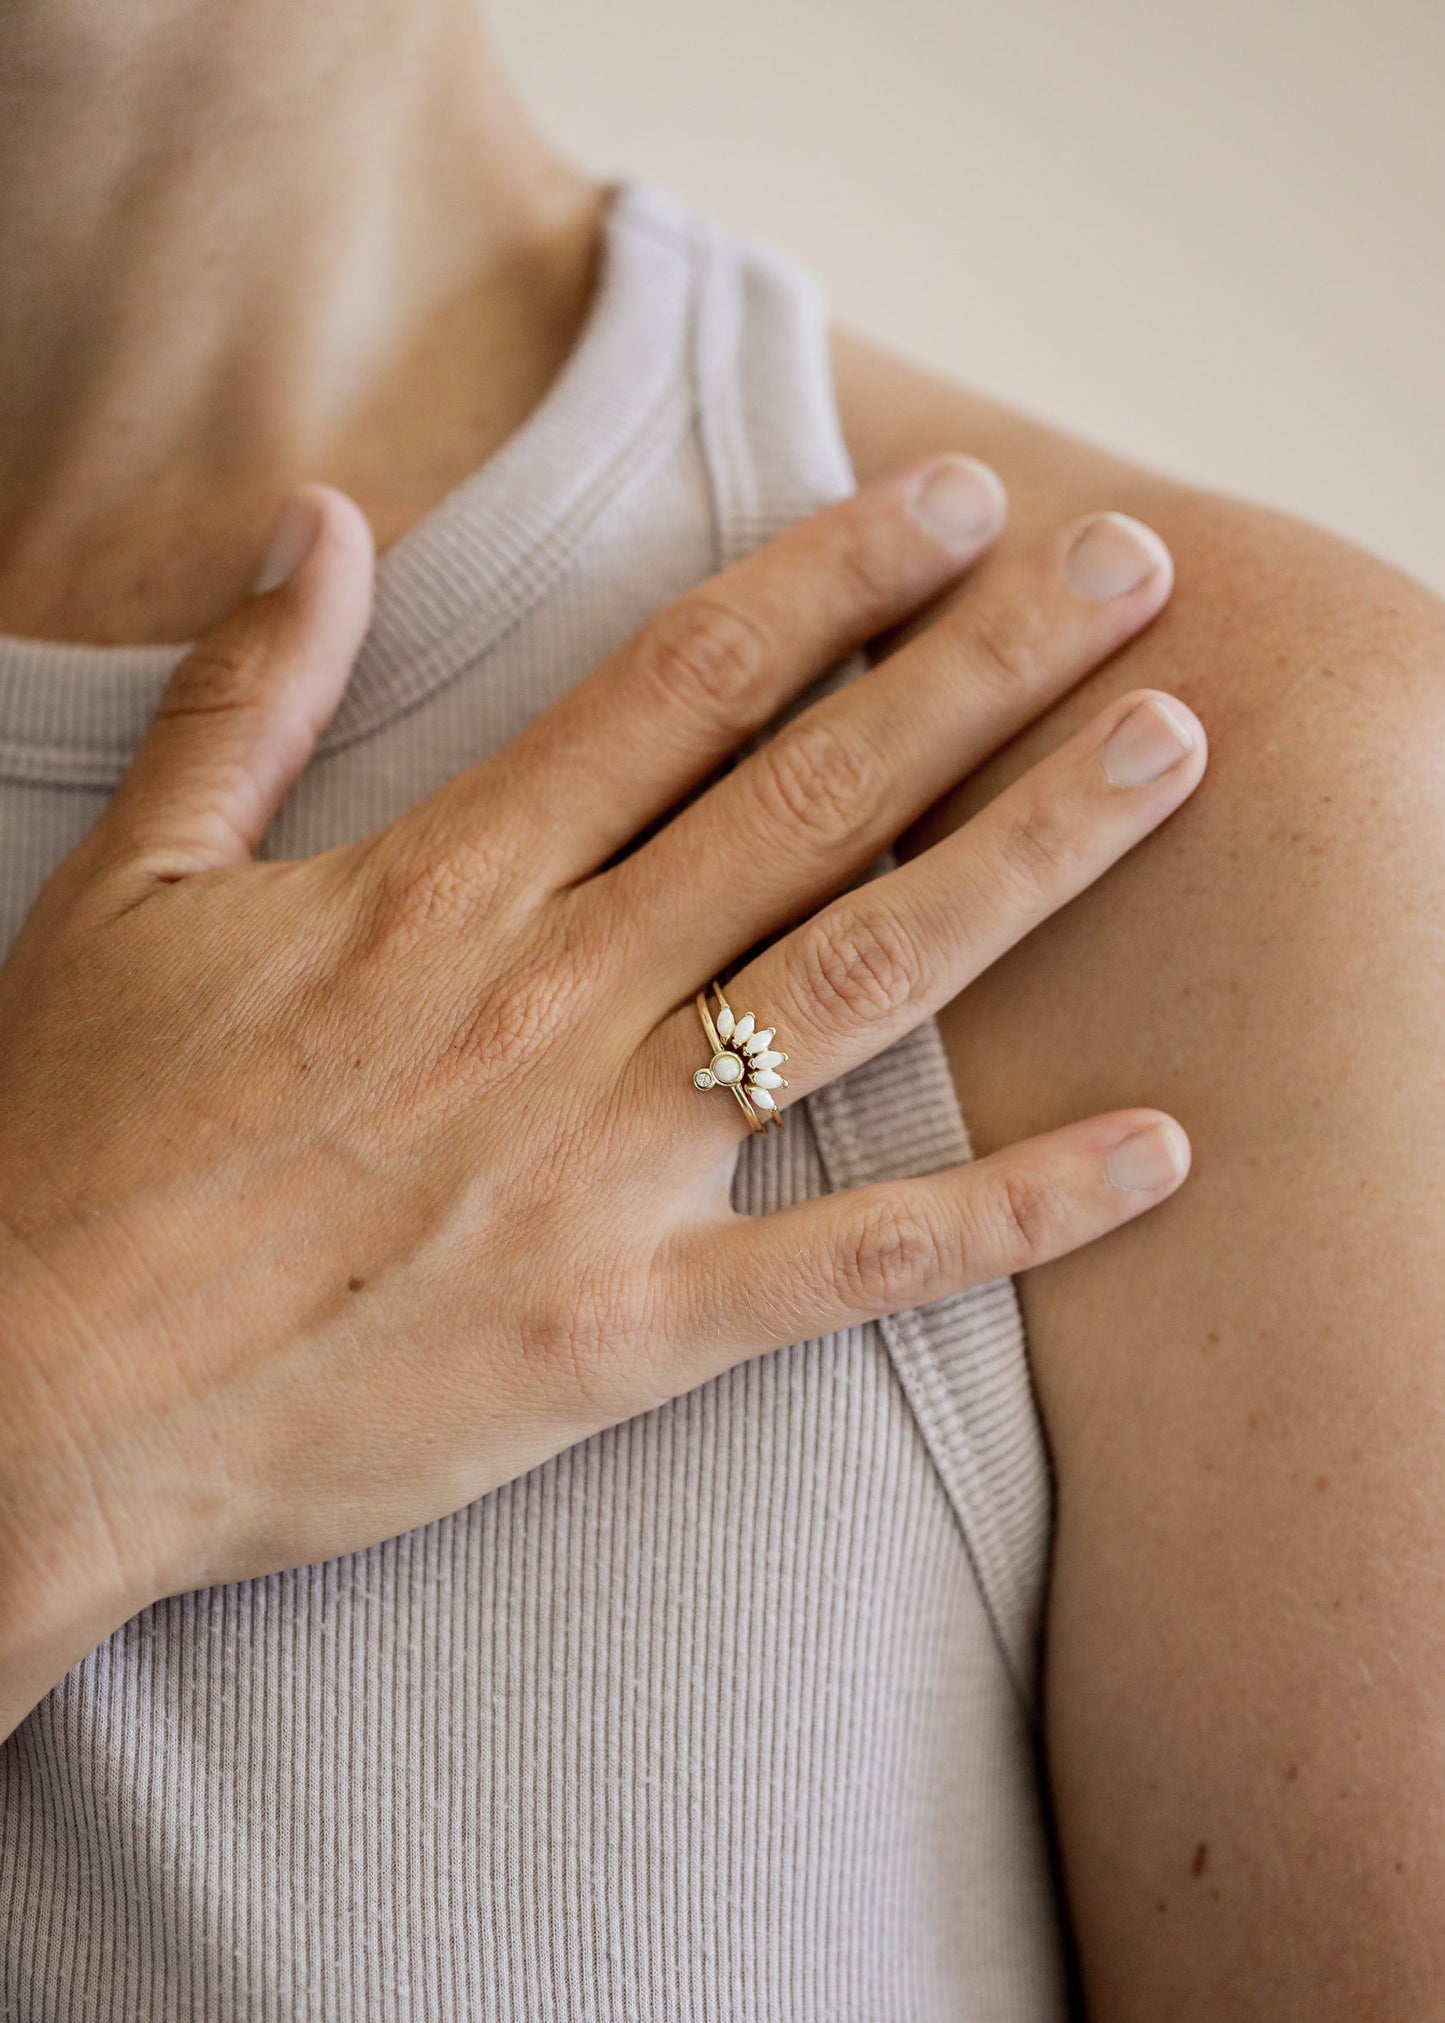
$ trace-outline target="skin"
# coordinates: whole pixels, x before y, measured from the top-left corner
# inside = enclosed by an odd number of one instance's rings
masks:
[[[185,657],[108,811],[47,884],[0,972],[0,1628],[0,1716],[8,1728],[98,1638],[155,1597],[336,1556],[452,1511],[577,1441],[759,1353],[1024,1267],[1154,1204],[1184,1178],[1188,1143],[1158,1114],[1129,1108],[927,1180],[846,1191],[755,1222],[729,1205],[740,1113],[726,1095],[700,1102],[696,978],[727,970],[736,1011],[777,1006],[799,1060],[785,1082],[748,1083],[758,1109],[796,1100],[906,1031],[1169,814],[1203,776],[1204,731],[1182,706],[1147,693],[1123,699],[956,835],[865,889],[837,895],[935,795],[946,746],[960,771],[1156,614],[1171,588],[1166,555],[1146,539],[1133,587],[1107,599],[1079,593],[1080,560],[1132,531],[1105,516],[1059,531],[846,691],[819,701],[642,842],[643,833],[811,680],[954,581],[997,531],[1003,492],[982,468],[957,462],[906,471],[805,524],[665,611],[518,737],[376,836],[299,863],[254,863],[252,854],[335,706],[368,618],[372,552],[365,522],[344,494],[309,487],[284,523],[293,574],[240,606]],[[1039,632],[1049,635],[1035,694],[1000,688],[985,642]],[[1163,701],[1183,739],[1141,773],[1137,732]],[[939,539],[938,488],[986,516]],[[646,715],[648,741],[608,740],[609,725]],[[744,895],[735,914],[701,902],[715,888]],[[743,875],[761,842],[774,875]],[[741,951],[781,934],[739,972]]]
[[[1191,1182],[1154,1217],[1022,1277],[1019,1288],[1060,1493],[1045,1670],[1048,1765],[1089,2012],[1100,2019],[1413,2018],[1435,2013],[1445,1970],[1445,1779],[1438,1688],[1445,1654],[1445,1355],[1445,1256],[1437,1222],[1445,1085],[1436,1065],[1445,962],[1445,609],[1416,583],[1314,528],[1162,480],[840,337],[835,354],[841,405],[861,475],[927,442],[968,444],[1009,477],[1012,523],[980,578],[1080,497],[1144,515],[1171,543],[1179,587],[1160,623],[1032,722],[921,830],[929,841],[984,806],[1104,700],[1141,681],[1166,682],[1209,722],[1213,757],[1207,784],[1165,831],[994,966],[943,1014],[943,1030],[976,1149],[983,1152],[1128,1091],[1186,1119],[1196,1153]]]
[[[330,481],[358,501],[381,547],[398,538],[496,448],[540,399],[571,349],[591,295],[602,194],[539,139],[520,114],[468,0],[125,0],[16,0],[0,11],[0,606],[0,628],[37,637],[190,641],[250,587],[283,496],[307,479]]]
[[[993,1229],[1071,1252],[1020,1278],[1061,1505],[1046,1667],[1049,1768],[1088,2003],[1095,2017],[1420,2016],[1441,1978],[1438,1734],[1442,1270],[1431,1215],[1444,1102],[1432,1064],[1439,992],[1441,608],[1416,585],[1314,531],[1156,479],[839,339],[839,403],[864,477],[953,446],[990,459],[1011,491],[1011,527],[952,621],[936,637],[930,694],[968,668],[949,735],[965,788],[912,839],[923,846],[983,809],[1114,700],[1154,687],[1197,705],[1219,753],[1204,790],[1108,876],[1040,926],[1048,894],[1008,876],[1020,943],[981,970],[943,1024],[983,1173],[1023,1140],[1029,1179],[993,1193]],[[51,1256],[80,1287],[76,1196],[131,1232],[142,1174],[94,1160],[94,1102],[137,1062],[42,1051],[81,1043],[71,1000],[104,941],[117,966],[91,985],[166,1010],[173,917],[192,935],[210,891],[247,892],[257,932],[213,951],[251,983],[271,872],[242,859],[326,711],[364,611],[367,539],[343,502],[292,586],[226,616],[254,573],[282,497],[306,477],[342,485],[384,543],[406,529],[524,418],[574,339],[590,288],[599,196],[525,129],[462,6],[146,0],[123,11],[31,0],[0,20],[0,627],[58,638],[188,639],[220,621],[231,648],[202,661],[122,818],[69,873],[5,980],[7,1089],[0,1280],[30,1417],[10,1411],[0,1558],[4,1726],[146,1592],[353,1543],[431,1512],[658,1391],[675,1342],[725,1358],[810,1329],[848,1290],[869,1309],[926,1296],[930,1272],[981,1261],[957,1175],[900,1218],[808,1231],[816,1271],[788,1278],[790,1313],[722,1302],[768,1235],[722,1218],[728,1102],[708,1108],[679,1231],[646,1224],[675,1266],[673,1325],[643,1327],[626,1397],[575,1386],[577,1318],[535,1306],[539,1392],[506,1400],[488,1460],[434,1444],[435,1398],[411,1430],[430,1462],[359,1511],[343,1466],[294,1538],[275,1536],[275,1443],[246,1452],[236,1506],[219,1521],[180,1466],[157,1469],[153,1383],[174,1379],[202,1411],[208,1394],[173,1311],[154,1326],[155,1271],[136,1273],[131,1365],[87,1311],[62,1323]],[[1060,648],[1062,523],[1107,505],[1143,515],[1168,539],[1181,581],[1167,612],[1097,674]],[[1198,1174],[1160,1210],[1120,1228],[1094,1137],[1042,1149],[1032,1134],[1140,1102],[1179,1114],[1198,1148]],[[378,896],[437,891],[436,866],[478,865],[475,794],[444,840],[418,826],[309,887],[336,950]],[[289,1277],[263,1364],[326,1353],[309,1301],[347,1311],[368,1211],[362,1158],[348,1224],[340,1204],[323,1288]],[[339,1076],[245,1088],[254,1116],[308,1121],[290,1149],[297,1198],[316,1200],[315,1149],[350,1128]],[[743,980],[786,1024],[794,1058],[848,1064],[794,970]],[[241,1100],[201,1053],[171,1090],[189,1172],[209,1171],[205,1119]],[[805,670],[803,645],[766,680],[707,682],[713,750]],[[967,979],[956,912],[936,897],[916,945],[952,966],[902,965],[942,1002]],[[1012,835],[1032,867],[1088,873],[1087,857],[1061,848],[1056,789]],[[697,1061],[687,1006],[657,1010],[651,1088]],[[862,636],[942,589],[916,574],[846,622]],[[433,1048],[384,1065],[420,1073],[441,1042],[400,993],[393,1022]],[[45,1381],[39,1339],[64,1343],[84,1401]],[[887,803],[900,825],[951,784],[925,775],[935,721],[906,805]],[[267,971],[305,995],[296,939],[277,942]],[[362,1416],[343,1455],[370,1482],[377,1434]],[[192,1291],[223,1286],[235,1260],[218,1234]],[[784,599],[826,632],[795,555]],[[36,1161],[58,1175],[37,1228]],[[415,1291],[398,1272],[395,1313],[415,1325]],[[635,1156],[688,1139],[674,1117]],[[96,1412],[96,1368],[118,1386]],[[147,1549],[106,1556],[129,1529]]]

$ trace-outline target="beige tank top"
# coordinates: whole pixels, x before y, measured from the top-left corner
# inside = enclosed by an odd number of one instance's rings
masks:
[[[1063,1954],[1036,1759],[1037,1643],[1050,1530],[1049,1484],[1013,1284],[1004,1279],[932,1306],[774,1354],[589,1442],[442,1521],[341,1561],[156,1604],[77,1667],[0,1750],[0,2015],[17,2023],[296,2019],[506,2019],[506,2023],[869,2023],[1033,2023],[1065,2013]],[[368,833],[498,746],[663,603],[852,484],[831,392],[824,312],[810,284],[781,259],[630,185],[611,207],[600,292],[576,351],[543,405],[498,454],[380,559],[375,614],[339,714],[269,839],[270,854],[293,857]],[[113,789],[181,649],[70,645],[0,637],[0,943]],[[735,1198],[748,1212],[968,1158],[968,1142],[935,1028],[930,1024],[742,1150]]]

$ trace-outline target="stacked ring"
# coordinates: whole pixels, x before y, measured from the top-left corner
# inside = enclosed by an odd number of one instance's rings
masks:
[[[718,1008],[715,1019],[708,1007],[705,993],[700,993],[695,1001],[711,1052],[709,1064],[693,1073],[693,1083],[700,1091],[722,1086],[732,1091],[754,1131],[765,1132],[769,1121],[781,1128],[783,1121],[773,1092],[788,1085],[776,1070],[788,1057],[773,1047],[775,1028],[759,1028],[751,1011],[736,1018],[717,983],[712,986]]]

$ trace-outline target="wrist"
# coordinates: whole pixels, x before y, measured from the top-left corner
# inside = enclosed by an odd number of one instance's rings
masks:
[[[45,1295],[44,1277],[5,1233],[0,1242],[0,1390],[6,1405],[0,1420],[0,1739],[7,1735],[77,1662],[152,1598],[127,1562],[97,1486],[103,1472],[89,1461],[83,1416],[65,1418],[66,1372],[86,1367],[85,1347],[77,1348]]]
[[[70,1542],[56,1530],[46,1531],[43,1525],[36,1528],[24,1547],[7,1540],[0,1552],[0,1741],[4,1740],[68,1672],[145,1603],[98,1577],[95,1568],[81,1575]]]

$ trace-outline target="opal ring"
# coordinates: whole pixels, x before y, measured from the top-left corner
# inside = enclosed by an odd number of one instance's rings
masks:
[[[765,1132],[769,1121],[782,1127],[774,1091],[788,1086],[776,1070],[788,1057],[774,1048],[775,1028],[757,1026],[753,1012],[736,1018],[717,983],[712,986],[718,1008],[714,1017],[702,992],[695,1001],[711,1052],[710,1062],[693,1074],[693,1085],[701,1091],[719,1087],[731,1089],[754,1131]]]

